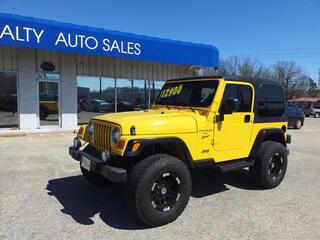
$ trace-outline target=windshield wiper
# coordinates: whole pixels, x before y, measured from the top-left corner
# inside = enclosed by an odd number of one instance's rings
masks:
[[[187,103],[183,103],[179,102],[181,103],[177,103],[177,108],[179,106],[183,107],[187,107],[194,112],[196,112],[193,108],[192,106],[185,104]]]
[[[193,112],[197,112],[191,107],[193,106],[189,106],[189,109],[193,111]]]

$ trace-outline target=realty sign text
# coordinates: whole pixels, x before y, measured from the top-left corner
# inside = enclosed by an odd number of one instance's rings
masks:
[[[40,48],[56,50],[71,51],[74,49],[80,52],[87,53],[94,52],[96,51],[101,53],[98,55],[103,55],[103,52],[110,53],[111,56],[126,55],[133,55],[138,56],[141,54],[142,48],[141,43],[137,41],[133,41],[128,38],[124,37],[116,39],[112,36],[108,36],[108,34],[104,34],[91,32],[75,32],[74,30],[71,32],[66,29],[66,31],[61,30],[61,28],[57,29],[56,28],[34,27],[18,24],[12,24],[9,23],[0,25],[0,42],[11,43],[10,45],[22,46],[36,48]]]

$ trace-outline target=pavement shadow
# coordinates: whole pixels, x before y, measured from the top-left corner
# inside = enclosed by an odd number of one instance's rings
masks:
[[[54,196],[60,202],[63,207],[62,212],[72,217],[77,223],[88,225],[95,223],[92,219],[97,213],[103,222],[112,227],[120,229],[144,229],[148,227],[142,223],[132,215],[126,205],[124,196],[125,186],[124,184],[115,184],[104,187],[96,187],[86,181],[82,175],[75,176],[57,179],[49,180],[47,185],[48,195]]]
[[[92,219],[97,213],[103,222],[114,228],[132,230],[150,228],[141,222],[135,217],[131,213],[128,208],[125,201],[125,184],[115,184],[104,187],[96,187],[86,181],[82,175],[74,176],[49,180],[47,185],[48,195],[53,196],[58,200],[63,207],[61,210],[62,213],[69,215],[77,222],[84,225],[89,225],[95,223]],[[193,183],[192,197],[199,198],[229,190],[228,185],[243,189],[258,190],[250,181],[247,170],[227,174],[223,174],[215,169],[206,169],[204,170],[195,170],[191,172]]]
[[[192,196],[196,198],[200,198],[221,192],[229,190],[228,185],[241,189],[248,190],[262,190],[256,185],[255,185],[249,175],[249,171],[245,169],[228,173],[222,173],[219,169],[213,168],[208,168],[206,169],[198,169],[191,171],[192,179],[193,183]]]

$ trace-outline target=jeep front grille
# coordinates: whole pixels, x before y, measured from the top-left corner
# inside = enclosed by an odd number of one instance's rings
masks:
[[[106,149],[109,151],[111,151],[111,132],[112,126],[110,125],[106,122],[94,120],[93,122],[94,126],[93,141],[93,146],[100,150],[102,150]]]

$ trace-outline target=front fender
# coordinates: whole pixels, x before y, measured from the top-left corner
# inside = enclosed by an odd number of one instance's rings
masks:
[[[87,128],[89,126],[85,125],[81,125],[79,128],[78,133],[77,131],[77,136],[84,141],[89,142],[89,134]]]
[[[167,137],[165,138],[155,138],[139,139],[129,140],[129,141],[124,152],[124,157],[136,157],[140,155],[146,147],[157,145],[166,144],[177,144],[182,147],[184,153],[190,167],[194,167],[194,163],[192,157],[188,148],[184,141],[179,138],[175,137]],[[141,144],[138,150],[134,152],[133,150],[132,152],[133,145],[137,143]]]

